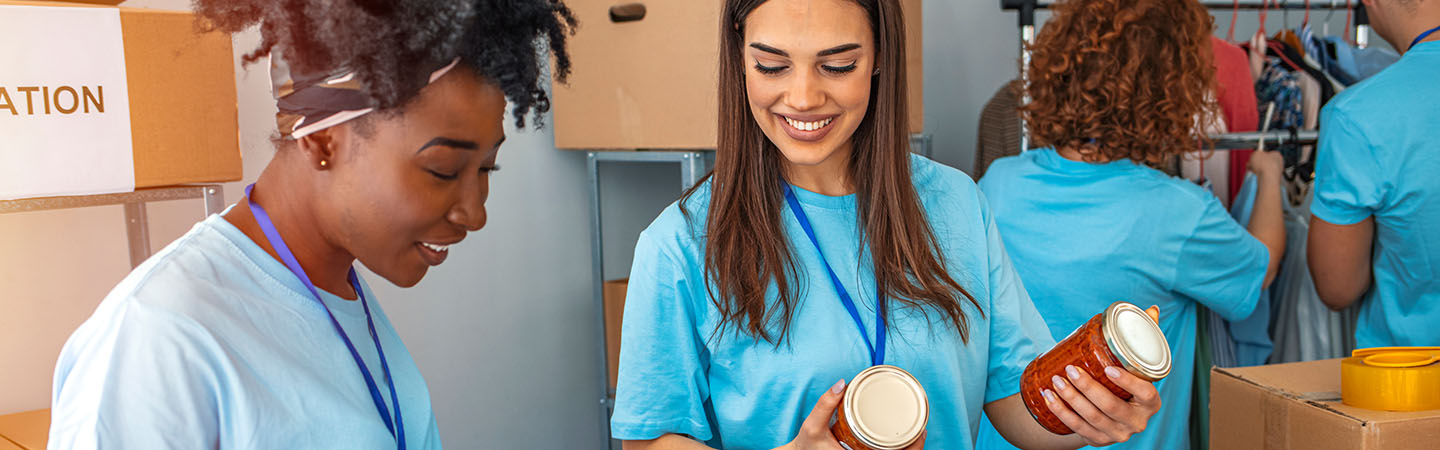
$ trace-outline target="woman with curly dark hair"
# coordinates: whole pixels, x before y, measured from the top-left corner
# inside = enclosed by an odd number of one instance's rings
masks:
[[[1041,148],[994,162],[979,184],[995,209],[995,219],[1019,273],[1054,336],[1059,339],[1116,300],[1160,307],[1160,325],[1167,337],[1174,363],[1169,377],[1157,383],[1164,406],[1149,428],[1120,446],[1139,449],[1186,449],[1196,342],[1197,302],[1233,321],[1250,315],[1261,291],[1273,279],[1284,251],[1285,235],[1281,212],[1281,160],[1277,153],[1258,154],[1249,163],[1262,185],[1248,229],[1231,218],[1215,195],[1186,180],[1170,177],[1153,168],[1205,146],[1204,129],[1215,113],[1210,42],[1212,18],[1196,0],[1072,0],[1058,4],[1034,45],[1028,92],[1032,102],[1021,108],[1033,139]],[[992,429],[982,432],[982,448],[1008,448]]]
[[[562,80],[570,68],[564,42],[575,20],[559,0],[347,1],[299,0],[195,0],[195,11],[217,29],[234,33],[258,24],[263,42],[244,59],[253,63],[268,54],[277,109],[278,151],[243,198],[221,214],[209,217],[126,276],[67,342],[55,371],[50,449],[277,449],[281,448],[436,449],[441,447],[426,382],[372,293],[352,268],[356,260],[394,285],[411,286],[448,257],[449,247],[485,225],[488,183],[503,136],[506,100],[519,127],[548,109],[546,64],[553,53],[556,73]]]

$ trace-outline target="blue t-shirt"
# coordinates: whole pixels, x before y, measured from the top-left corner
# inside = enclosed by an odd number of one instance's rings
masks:
[[[212,215],[131,272],[101,303],[92,316],[75,331],[62,350],[55,373],[49,449],[357,449],[394,450],[397,444],[381,419],[358,368],[326,314],[296,276],[220,215]],[[361,283],[393,376],[402,410],[409,449],[440,449],[441,445],[426,383],[368,286]],[[369,367],[392,414],[394,410],[361,304],[319,291]]]
[[[870,365],[870,354],[851,317],[842,305],[818,255],[787,206],[782,207],[783,227],[797,266],[799,299],[786,342],[775,345],[735,331],[733,327],[718,335],[719,313],[707,294],[704,269],[704,228],[710,192],[707,182],[684,204],[694,221],[684,219],[678,203],[669,207],[641,234],[636,251],[625,307],[615,413],[611,419],[612,436],[624,440],[649,440],[668,433],[683,434],[725,449],[770,449],[791,441],[821,395],[840,378],[848,380]],[[912,159],[913,182],[952,276],[975,297],[985,314],[964,302],[968,325],[968,343],[936,311],[925,313],[890,302],[886,363],[898,366],[915,375],[927,391],[930,411],[926,449],[971,449],[983,404],[1017,394],[1023,367],[1054,343],[1011,265],[985,201],[967,175],[918,156]],[[831,197],[795,188],[795,192],[835,273],[857,304],[867,330],[873,330],[876,304],[873,271],[868,253],[861,254],[855,195]]]
[[[1197,336],[1197,301],[1231,321],[1248,316],[1254,308],[1268,267],[1268,249],[1230,216],[1215,196],[1192,183],[1127,160],[1098,164],[1067,160],[1052,149],[1040,149],[995,161],[979,184],[993,207],[996,222],[1017,269],[1055,338],[1062,339],[1115,301],[1123,300],[1144,308],[1159,306],[1160,324],[1172,353],[1172,368],[1168,377],[1157,383],[1163,405],[1144,432],[1113,448],[1154,449],[1186,449]],[[985,430],[979,448],[1012,448],[991,429]]]
[[[1440,345],[1440,248],[1440,41],[1418,43],[1391,67],[1337,95],[1322,111],[1312,215],[1332,224],[1349,225],[1374,216],[1373,286],[1362,301],[1356,335],[1358,347]]]

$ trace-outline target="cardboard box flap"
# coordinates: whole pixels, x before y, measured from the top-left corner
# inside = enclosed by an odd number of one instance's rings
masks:
[[[44,450],[47,444],[50,420],[50,409],[43,409],[15,414],[0,416],[0,435],[27,450]]]

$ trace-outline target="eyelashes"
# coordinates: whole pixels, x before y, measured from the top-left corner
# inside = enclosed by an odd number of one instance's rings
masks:
[[[452,181],[458,178],[459,174],[447,174],[432,170],[426,170],[433,176],[441,180],[448,181]],[[479,168],[478,170],[481,175],[487,175],[499,171],[501,167],[497,164],[492,166],[487,166]]]
[[[845,66],[838,66],[822,65],[821,69],[829,73],[840,75],[847,74],[856,70],[858,63],[854,62]],[[754,66],[755,70],[765,75],[775,75],[780,73],[789,68],[789,66],[766,66],[757,62]]]

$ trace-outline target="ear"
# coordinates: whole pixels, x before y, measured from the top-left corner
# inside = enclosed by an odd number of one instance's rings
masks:
[[[334,167],[336,160],[336,151],[339,147],[334,131],[336,127],[320,130],[298,139],[296,147],[300,150],[307,162],[307,166],[315,170],[328,170]]]

